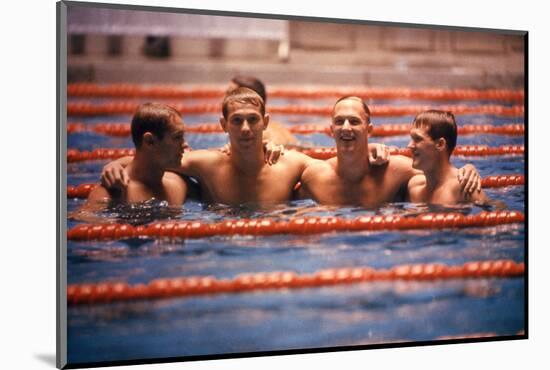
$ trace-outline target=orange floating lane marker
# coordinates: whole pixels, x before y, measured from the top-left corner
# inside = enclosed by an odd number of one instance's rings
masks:
[[[268,219],[242,220],[229,220],[209,224],[198,221],[158,222],[145,226],[134,228],[130,225],[106,224],[80,224],[69,230],[67,234],[68,240],[80,241],[89,240],[117,240],[124,237],[141,237],[173,239],[202,238],[223,235],[239,235],[266,236],[278,234],[314,234],[339,231],[380,231],[430,229],[439,229],[494,226],[524,222],[524,214],[514,211],[497,211],[493,212],[482,212],[478,214],[465,216],[458,214],[439,213],[418,215],[413,217],[406,217],[399,215],[373,216],[361,216],[354,219],[348,219],[336,217],[297,217],[284,221],[276,221]]]
[[[425,264],[403,265],[394,266],[387,269],[374,269],[370,267],[337,268],[325,269],[310,273],[298,274],[292,271],[282,271],[251,273],[242,273],[231,279],[218,279],[212,276],[198,276],[154,279],[147,284],[139,284],[132,286],[124,282],[101,282],[94,284],[72,284],[67,287],[67,301],[69,305],[104,303],[119,301],[161,299],[208,294],[233,293],[274,289],[293,289],[351,284],[365,282],[406,280],[411,281],[430,281],[446,279],[507,278],[521,277],[525,274],[524,262],[518,263],[511,260],[490,260],[488,261],[469,261],[462,265],[450,266],[442,264]]]

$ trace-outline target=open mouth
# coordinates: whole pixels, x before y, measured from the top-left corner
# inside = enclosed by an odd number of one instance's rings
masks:
[[[353,141],[356,139],[353,137],[341,137],[339,138],[343,141],[351,142],[349,141]]]

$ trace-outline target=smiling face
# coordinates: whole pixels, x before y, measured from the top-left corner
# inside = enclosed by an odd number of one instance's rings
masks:
[[[334,107],[332,117],[332,123],[330,127],[331,133],[335,140],[337,151],[342,152],[366,151],[368,148],[368,136],[372,129],[369,117],[363,106],[362,102],[357,98],[348,98],[338,102]]]
[[[410,132],[411,139],[408,148],[412,151],[413,168],[426,171],[432,168],[434,164],[438,159],[441,150],[437,147],[441,145],[432,139],[428,133],[428,129],[425,127],[419,126],[421,127],[413,127]]]

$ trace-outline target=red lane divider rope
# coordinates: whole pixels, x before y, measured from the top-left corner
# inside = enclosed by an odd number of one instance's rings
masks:
[[[118,136],[125,137],[130,135],[130,124],[120,123],[100,123],[92,125],[87,125],[83,123],[68,123],[67,128],[67,133],[83,132],[88,131],[111,136]],[[478,133],[517,136],[524,135],[525,129],[523,124],[510,124],[506,125],[463,125],[458,127],[458,135],[466,135]],[[410,124],[383,124],[375,126],[371,135],[374,137],[382,137],[404,135],[408,135],[411,127]],[[290,125],[286,127],[291,133],[300,134],[306,134],[319,133],[330,134],[330,129],[328,124],[305,124],[301,125]],[[207,134],[210,133],[222,133],[223,131],[218,123],[203,123],[195,125],[187,125],[185,129],[187,133]]]
[[[496,147],[491,147],[483,145],[468,145],[464,146],[456,146],[452,155],[471,156],[509,155],[515,155],[524,154],[524,146],[508,145]],[[312,158],[325,160],[336,156],[336,148],[332,147],[320,147],[318,148],[308,148],[299,150]],[[401,155],[411,157],[411,151],[407,148],[390,148],[390,155]]]
[[[295,289],[368,282],[405,280],[414,281],[430,281],[448,279],[501,278],[508,278],[524,276],[525,270],[524,263],[517,263],[511,260],[489,260],[487,261],[471,261],[461,265],[451,266],[443,264],[425,264],[399,265],[386,269],[375,269],[368,267],[338,268],[321,270],[311,273],[300,274],[289,271],[283,271],[239,274],[234,279],[218,279],[212,276],[201,276],[155,279],[146,284],[129,285],[123,282],[105,282],[94,284],[72,284],[67,287],[67,301],[69,305],[82,304],[107,303],[117,301],[147,300],[202,295],[207,294],[230,294],[260,290],[283,289]]]
[[[399,88],[332,88],[328,87],[310,88],[300,88],[282,87],[280,88],[270,88],[269,95],[273,97],[290,98],[307,98],[311,99],[328,98],[335,98],[350,95],[357,96],[367,99],[390,99],[395,98],[433,100],[482,100],[515,101],[522,102],[524,98],[524,90],[494,89],[483,90],[469,89],[421,89]],[[159,85],[115,84],[101,85],[95,84],[79,83],[77,84],[69,84],[67,88],[68,96],[81,97],[109,97],[126,98],[137,97],[175,99],[188,98],[221,98],[226,91],[226,87],[199,86],[193,87],[186,87],[179,85]]]
[[[381,105],[374,105],[370,108],[373,116],[377,117],[388,116],[398,116],[415,115],[423,111],[435,108],[452,112],[456,115],[467,114],[487,114],[501,116],[519,117],[524,115],[524,105],[507,106],[499,105],[480,105],[474,106],[458,105],[436,106],[425,105],[405,106]],[[125,101],[121,102],[114,102],[95,104],[84,102],[78,102],[68,103],[67,112],[69,116],[85,116],[110,115],[133,114],[137,108],[139,104],[135,102]],[[332,111],[332,106],[319,107],[313,106],[274,106],[269,108],[269,112],[275,114],[310,115],[322,115],[329,116]],[[186,105],[177,103],[171,105],[183,115],[209,113],[220,113],[220,104],[206,104]]]
[[[67,152],[67,161],[70,163],[96,160],[115,159],[129,155],[133,156],[135,152],[134,149],[122,148],[97,148],[91,151],[82,151],[75,149],[69,149]],[[491,147],[483,145],[467,145],[465,146],[457,146],[453,152],[453,155],[468,156],[483,156],[506,155],[524,155],[524,146],[514,145],[508,145],[496,147]],[[298,150],[313,158],[325,160],[336,156],[336,148],[332,147],[319,147],[315,148],[307,148]],[[406,148],[390,148],[390,154],[397,155],[411,156],[410,150]]]
[[[482,179],[481,183],[483,188],[496,188],[519,185],[524,185],[524,175],[497,175],[495,176],[490,176],[486,178]],[[67,198],[87,198],[89,194],[98,184],[93,183],[86,183],[76,186],[67,186]]]
[[[523,175],[493,175],[495,176],[490,176],[486,178],[482,179],[481,184],[483,188],[497,188],[510,186],[521,185],[525,185],[525,180]]]
[[[161,222],[135,227],[128,224],[80,224],[67,231],[68,240],[78,241],[101,240],[117,240],[136,237],[180,239],[209,237],[213,236],[244,235],[264,236],[280,234],[313,234],[337,231],[365,231],[398,230],[433,229],[477,227],[491,226],[518,223],[524,222],[524,214],[514,211],[496,211],[494,212],[484,212],[474,215],[465,215],[454,213],[446,213],[426,214],[409,217],[398,215],[374,216],[361,216],[354,219],[347,219],[336,217],[298,217],[287,220],[260,219],[244,220],[229,220],[221,222],[207,223],[195,221]]]

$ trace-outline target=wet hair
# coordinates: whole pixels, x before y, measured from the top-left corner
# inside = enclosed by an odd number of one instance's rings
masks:
[[[349,96],[344,96],[338,99],[335,103],[333,107],[333,113],[336,106],[341,101],[350,99],[355,100],[360,102],[366,115],[367,119],[367,123],[370,123],[370,117],[371,115],[370,110],[365,102],[360,98],[356,96],[348,95]]]
[[[457,136],[457,127],[454,115],[451,112],[438,110],[428,110],[418,114],[413,121],[413,127],[418,128],[426,128],[428,134],[432,140],[436,140],[440,138],[444,138],[446,142],[448,154],[450,156],[456,146]]]
[[[240,87],[226,94],[223,100],[222,105],[222,110],[223,116],[226,120],[228,118],[229,110],[229,106],[234,103],[251,104],[258,107],[263,118],[265,114],[265,105],[264,101],[258,93],[251,89],[244,87]]]
[[[246,87],[256,92],[263,100],[265,105],[267,100],[267,96],[265,86],[262,81],[256,78],[251,76],[242,75],[238,75],[233,77],[231,81],[240,87]]]
[[[169,124],[177,117],[181,117],[180,113],[174,108],[164,104],[156,103],[144,103],[139,106],[134,114],[131,124],[131,131],[132,139],[136,148],[140,148],[142,143],[143,136],[146,132],[150,132],[158,138],[162,139],[169,129]]]

